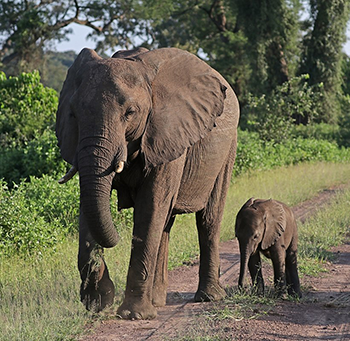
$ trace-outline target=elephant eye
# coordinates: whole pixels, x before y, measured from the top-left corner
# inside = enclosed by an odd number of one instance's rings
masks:
[[[258,239],[258,234],[255,234],[253,238],[254,240]]]
[[[131,108],[128,108],[125,114],[125,118],[126,120],[130,119],[132,115],[134,115],[136,111],[135,108],[129,107]]]

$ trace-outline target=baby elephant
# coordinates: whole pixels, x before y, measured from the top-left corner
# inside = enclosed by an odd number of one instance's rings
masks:
[[[247,264],[253,282],[257,287],[258,293],[264,293],[264,283],[262,274],[260,252],[272,260],[274,272],[274,281],[275,287],[279,296],[284,293],[287,285],[288,294],[301,298],[300,284],[297,267],[297,242],[298,238],[296,221],[290,208],[283,203],[271,199],[266,200],[250,198],[243,206],[237,215],[236,220],[235,232],[239,242],[241,258],[239,282],[239,287],[243,287]]]

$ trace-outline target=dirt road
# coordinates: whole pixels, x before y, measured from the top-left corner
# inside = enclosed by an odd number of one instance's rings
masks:
[[[327,265],[328,272],[319,277],[302,277],[301,282],[304,296],[300,302],[294,302],[287,300],[278,300],[275,305],[269,306],[267,310],[256,305],[252,314],[253,318],[210,318],[210,311],[224,311],[228,303],[193,303],[192,299],[197,288],[198,264],[182,267],[170,272],[167,305],[159,309],[157,319],[150,321],[125,321],[114,319],[104,321],[94,326],[92,332],[80,339],[89,341],[136,340],[245,340],[253,341],[272,340],[350,340],[350,242],[334,249],[335,261]],[[225,286],[236,286],[239,272],[239,255],[237,239],[222,244],[220,252],[221,262],[221,283]],[[329,199],[340,188],[323,191],[313,199],[293,208],[296,218],[303,221],[314,212],[315,208],[327,203]],[[270,265],[264,264],[264,278],[272,278],[272,271]]]

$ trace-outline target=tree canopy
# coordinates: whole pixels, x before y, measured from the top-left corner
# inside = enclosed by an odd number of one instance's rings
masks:
[[[43,62],[56,42],[66,39],[73,23],[86,26],[91,29],[88,37],[96,42],[96,49],[100,54],[109,49],[140,47],[154,48],[174,46],[185,49],[198,55],[225,76],[238,95],[243,106],[250,93],[256,96],[273,93],[276,88],[296,76],[309,74],[308,82],[311,86],[322,83],[324,114],[319,117],[320,121],[337,122],[339,107],[337,96],[345,88],[344,83],[348,81],[342,72],[343,45],[345,41],[345,31],[349,16],[349,4],[347,0],[263,0],[259,1],[247,0],[179,0],[175,1],[167,0],[105,0],[0,0],[0,56],[3,69],[7,74],[16,75],[23,71],[39,69],[45,81],[47,73],[55,69],[54,65]]]

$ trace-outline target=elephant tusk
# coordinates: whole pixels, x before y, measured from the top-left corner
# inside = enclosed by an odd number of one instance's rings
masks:
[[[60,179],[58,181],[59,184],[63,184],[67,182],[71,179],[73,178],[73,177],[77,172],[77,168],[74,166],[72,166],[68,172]]]
[[[115,171],[117,172],[115,173],[121,173],[123,171],[124,167],[124,161],[120,161],[117,166]]]

